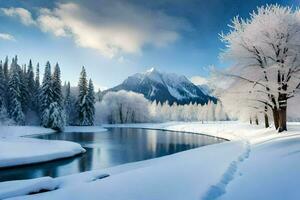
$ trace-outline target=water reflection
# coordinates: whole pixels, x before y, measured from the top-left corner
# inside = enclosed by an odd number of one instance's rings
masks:
[[[73,141],[81,144],[87,151],[87,152],[72,158],[63,159],[50,162],[0,170],[0,181],[35,178],[37,177],[48,176],[55,177],[97,169],[105,168],[131,162],[139,161],[162,156],[202,146],[222,142],[223,140],[207,136],[201,135],[144,129],[116,128],[110,128],[109,131],[96,133],[61,133],[38,136],[35,138],[53,140],[64,140]]]

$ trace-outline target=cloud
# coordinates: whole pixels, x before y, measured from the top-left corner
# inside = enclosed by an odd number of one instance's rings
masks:
[[[6,33],[0,33],[0,39],[3,40],[16,41],[14,37],[14,36],[11,35]]]
[[[15,8],[11,7],[13,8],[1,8],[1,10],[6,16],[15,17],[19,19],[23,24],[28,26],[29,25],[34,25],[35,23],[35,22],[32,17],[31,13],[27,10],[23,8]]]
[[[103,55],[111,58],[122,53],[140,54],[144,46],[151,45],[157,47],[164,47],[180,38],[179,31],[188,28],[188,23],[182,19],[170,16],[161,11],[156,11],[120,1],[103,1],[91,8],[74,3],[59,3],[54,9],[40,8],[35,20],[32,19],[30,12],[22,8],[14,8],[4,9],[7,16],[19,16],[23,15],[27,16],[24,20],[20,18],[22,23],[26,25],[35,25],[40,28],[43,32],[48,32],[58,37],[71,37],[78,46],[88,48],[95,49]]]
[[[209,83],[207,82],[209,81],[205,78],[200,76],[193,76],[195,77],[191,77],[190,80],[190,81],[196,85],[201,85]]]

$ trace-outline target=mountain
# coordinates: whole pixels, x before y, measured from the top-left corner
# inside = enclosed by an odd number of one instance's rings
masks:
[[[216,102],[216,98],[210,96],[204,93],[203,91],[184,76],[179,76],[175,74],[171,73],[162,73],[158,71],[152,68],[144,73],[138,73],[134,75],[128,77],[123,83],[104,92],[105,93],[109,91],[117,91],[122,90],[131,91],[142,94],[148,99],[152,101],[156,100],[162,103],[168,101],[171,105],[175,102],[178,104],[187,104],[191,102],[194,103],[194,102],[202,104],[206,103],[210,100]]]
[[[210,87],[208,87],[210,86],[206,84],[202,84],[200,85],[196,85],[204,94],[209,96],[213,96],[213,94],[214,90]]]

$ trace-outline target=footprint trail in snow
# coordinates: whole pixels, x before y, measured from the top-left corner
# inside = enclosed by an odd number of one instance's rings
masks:
[[[237,160],[232,161],[229,166],[225,172],[222,176],[220,181],[216,184],[211,186],[210,187],[202,199],[205,200],[212,200],[217,199],[221,196],[226,193],[226,188],[229,183],[233,180],[239,166],[243,161],[249,157],[251,150],[250,143],[247,141],[245,141],[245,152],[240,155],[237,159]]]

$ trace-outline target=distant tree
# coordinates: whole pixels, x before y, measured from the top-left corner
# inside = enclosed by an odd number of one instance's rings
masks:
[[[99,106],[97,112],[101,110],[102,114],[108,123],[132,123],[147,122],[150,120],[149,116],[149,102],[143,95],[132,92],[128,92],[123,90],[116,92],[110,92],[105,95]]]

